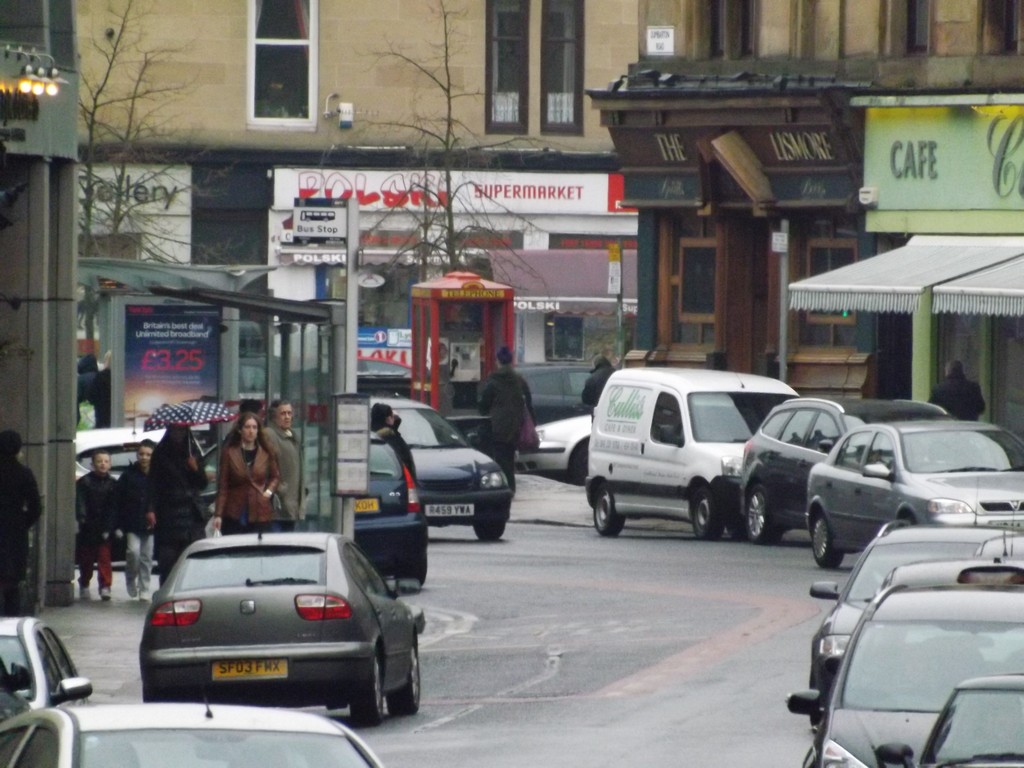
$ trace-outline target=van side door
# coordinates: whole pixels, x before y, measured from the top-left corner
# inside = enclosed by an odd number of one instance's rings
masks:
[[[683,423],[682,404],[675,393],[668,391],[659,391],[650,416],[641,466],[641,503],[649,513],[687,519],[689,506],[684,494],[689,481],[682,456],[686,439]]]

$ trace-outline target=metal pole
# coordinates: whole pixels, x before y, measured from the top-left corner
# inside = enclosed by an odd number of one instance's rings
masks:
[[[789,252],[790,248],[789,237],[789,220],[784,218],[781,222],[781,232],[785,234],[785,248],[780,250],[779,259],[779,332],[778,355],[778,377],[784,384],[787,380],[788,336],[788,290]]]
[[[625,352],[624,327],[623,287],[624,285],[625,275],[624,252],[622,240],[620,237],[618,241],[621,264],[621,275],[616,303],[616,359],[621,362]]]
[[[346,247],[347,251],[346,264],[346,341],[344,391],[353,393],[357,392],[358,301],[358,253],[360,245],[359,214],[358,203],[354,197],[348,200],[346,208],[347,225],[346,230]]]

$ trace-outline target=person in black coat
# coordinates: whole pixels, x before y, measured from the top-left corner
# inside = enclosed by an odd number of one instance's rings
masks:
[[[208,480],[203,463],[194,455],[191,429],[183,426],[170,426],[154,450],[149,476],[149,496],[147,522],[155,533],[155,548],[161,586],[181,553],[194,541],[205,537],[206,515],[200,492],[206,487]]]
[[[0,594],[3,598],[3,616],[22,616],[21,593],[21,583],[26,579],[29,547],[29,531],[41,517],[41,501],[37,482],[31,469],[21,464],[18,458],[22,445],[22,439],[16,431],[6,430],[0,432]]]
[[[581,396],[582,402],[592,410],[597,405],[605,385],[615,369],[616,364],[610,348],[605,347],[595,360],[594,365],[590,375],[586,381]]]
[[[379,435],[385,442],[391,446],[402,462],[408,469],[415,483],[416,480],[416,471],[412,451],[398,430],[401,423],[400,417],[394,413],[390,405],[383,403],[375,403],[371,410],[371,430]]]
[[[484,382],[480,392],[479,413],[489,417],[489,453],[505,474],[510,489],[515,495],[515,457],[521,428],[526,414],[536,421],[533,409],[531,392],[528,384],[513,368],[513,354],[509,348],[502,346],[497,353],[498,367]]]
[[[978,383],[966,378],[961,360],[953,360],[947,366],[945,379],[933,388],[929,402],[941,406],[957,419],[964,420],[977,420],[985,410],[986,404]]]

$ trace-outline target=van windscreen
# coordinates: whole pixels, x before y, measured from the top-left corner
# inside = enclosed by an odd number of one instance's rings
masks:
[[[732,443],[742,443],[748,440],[773,407],[793,396],[782,393],[742,392],[705,392],[691,393],[688,398],[690,418],[694,439],[699,442]]]

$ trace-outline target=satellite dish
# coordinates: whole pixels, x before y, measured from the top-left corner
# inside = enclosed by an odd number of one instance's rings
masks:
[[[360,272],[357,279],[357,284],[363,288],[377,288],[383,286],[385,283],[385,278],[381,275],[370,272]]]

